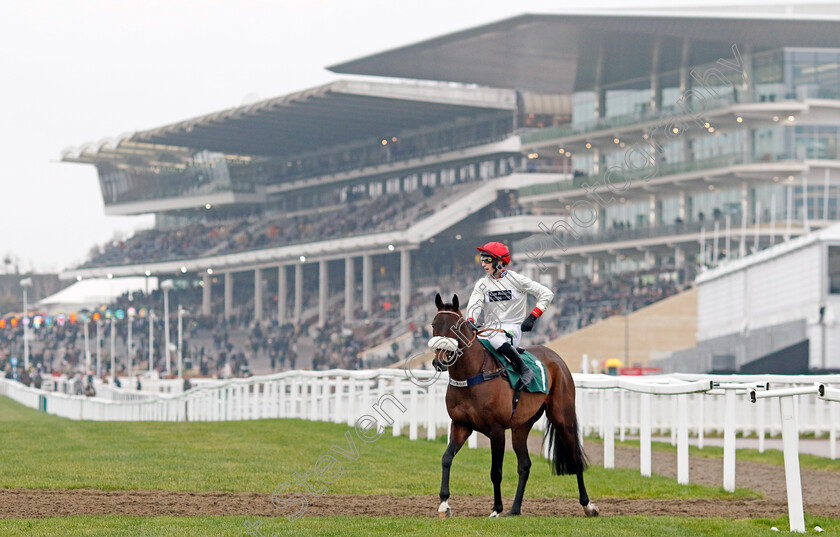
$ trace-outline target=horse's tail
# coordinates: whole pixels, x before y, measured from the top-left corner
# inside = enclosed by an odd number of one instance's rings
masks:
[[[579,434],[577,419],[575,415],[571,426],[566,425],[558,427],[548,421],[543,443],[548,439],[548,451],[551,456],[549,463],[555,475],[575,475],[584,471],[588,466],[588,461],[584,452]]]

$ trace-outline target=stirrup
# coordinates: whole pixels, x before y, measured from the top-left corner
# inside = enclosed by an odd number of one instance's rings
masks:
[[[527,387],[530,383],[534,381],[535,377],[534,373],[526,366],[524,366],[525,371],[520,374],[520,382],[522,383],[523,387]],[[531,378],[527,378],[527,383],[526,380],[526,375]]]

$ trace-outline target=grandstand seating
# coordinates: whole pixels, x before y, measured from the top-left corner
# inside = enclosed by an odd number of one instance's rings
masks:
[[[555,288],[555,307],[558,312],[554,317],[555,324],[551,331],[552,338],[572,332],[614,315],[622,315],[632,312],[675,294],[682,289],[677,283],[673,269],[661,268],[655,270],[633,273],[616,274],[603,278],[596,283],[585,277],[558,282]]]
[[[147,261],[168,261],[224,253],[230,253],[363,234],[404,229],[418,220],[433,215],[437,207],[446,207],[446,200],[475,187],[475,182],[392,194],[318,210],[294,212],[266,218],[254,216],[240,219],[233,219],[214,225],[198,223],[169,230],[148,230],[139,232],[129,239],[108,243],[79,268],[129,264]]]

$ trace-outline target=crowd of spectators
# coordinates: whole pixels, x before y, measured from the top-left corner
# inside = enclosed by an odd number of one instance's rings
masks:
[[[193,315],[184,322],[183,341],[183,369],[193,375],[222,378],[250,376],[252,360],[259,359],[270,361],[271,372],[295,368],[298,355],[297,340],[302,332],[300,327],[289,324],[280,325],[271,322],[243,324],[223,321],[215,316],[203,316]],[[88,323],[87,348],[85,344],[85,324],[80,322],[41,326],[31,331],[30,352],[30,369],[24,369],[23,327],[0,330],[0,369],[7,378],[17,378],[26,383],[37,375],[62,374],[72,377],[77,371],[88,371],[105,378],[111,375],[111,323],[107,321],[92,322]],[[135,318],[132,323],[133,374],[149,371],[149,318]],[[157,318],[153,321],[155,329],[154,349],[155,363],[151,366],[161,377],[177,373],[177,354],[171,347],[169,363],[166,359],[163,319]],[[114,346],[118,375],[127,375],[128,323],[123,321],[114,324]],[[170,321],[171,345],[176,342],[176,320],[174,316]],[[16,369],[12,365],[12,357],[18,358]],[[90,367],[87,363],[86,348],[90,353]],[[98,348],[100,370],[96,372]]]
[[[660,269],[648,271],[605,276],[596,283],[585,277],[569,279],[557,282],[554,289],[555,295],[554,306],[556,313],[554,317],[555,322],[549,331],[552,339],[561,335],[572,332],[614,315],[625,315],[684,290],[679,284],[676,272],[672,269]]]
[[[49,373],[53,371],[68,372],[74,369],[84,357],[83,350],[83,325],[68,323],[62,326],[54,325],[32,331],[35,337],[30,343],[30,362],[32,366],[30,370],[25,370],[23,366],[24,359],[23,344],[23,325],[18,323],[17,327],[0,330],[0,368],[6,378],[11,378],[15,375],[11,363],[11,357],[18,358],[17,371],[18,378],[25,381],[38,375]]]
[[[315,241],[353,235],[406,229],[419,219],[427,217],[466,187],[462,185],[435,188],[425,187],[409,192],[383,195],[375,198],[350,202],[324,210],[272,217],[253,215],[211,224],[197,223],[169,230],[155,229],[142,231],[127,239],[115,241],[94,249],[81,268],[108,265],[119,265],[143,262],[184,259]]]
[[[407,228],[418,219],[433,213],[434,202],[451,196],[451,188],[447,192],[434,194],[431,189],[420,189],[413,192],[390,196],[384,196],[369,200],[354,202],[333,211],[301,214],[288,217],[280,217],[267,220],[259,227],[229,240],[223,251],[233,252],[307,242],[366,233],[384,232]]]
[[[205,255],[218,246],[232,240],[248,226],[248,221],[242,220],[210,226],[198,223],[172,230],[148,230],[140,231],[130,238],[109,243],[92,251],[90,260],[83,264],[82,268],[95,266],[128,264],[146,261],[174,260]]]
[[[428,335],[426,328],[435,312],[433,297],[438,291],[448,300],[457,293],[465,305],[475,281],[482,276],[477,268],[457,263],[441,267],[414,277],[413,292],[407,307],[408,323],[399,320],[398,292],[392,282],[382,282],[374,290],[372,311],[363,313],[361,304],[356,304],[352,323],[344,323],[343,300],[331,300],[323,327],[317,326],[317,303],[308,300],[304,308],[304,318],[297,324],[280,324],[270,319],[259,322],[253,321],[253,300],[235,304],[235,314],[226,320],[222,314],[200,315],[201,289],[178,289],[178,300],[192,312],[184,318],[183,351],[184,370],[191,375],[224,378],[252,375],[255,361],[261,364],[259,372],[288,370],[302,367],[357,369],[365,366],[361,358],[363,351],[390,340],[407,330],[413,334],[413,348],[424,345]],[[677,273],[672,269],[663,269],[603,276],[597,283],[585,278],[574,278],[556,282],[554,286],[555,299],[546,321],[538,324],[536,338],[553,339],[614,315],[627,314],[681,291]],[[93,373],[106,377],[110,376],[111,323],[89,323],[87,338],[92,360],[88,370],[85,366],[85,325],[81,322],[42,326],[35,330],[30,345],[31,370],[23,371],[23,325],[0,330],[0,370],[8,377],[35,384],[45,375],[56,373],[72,376],[76,372],[96,369],[97,331],[100,337],[100,370]],[[156,360],[151,366],[162,376],[175,373],[177,353],[171,352],[168,366],[164,346],[161,292],[155,291],[148,295],[137,293],[122,296],[109,306],[113,310],[133,307],[156,311],[154,343]],[[133,362],[135,371],[149,371],[149,317],[135,317],[132,323]],[[116,350],[118,374],[125,375],[129,325],[123,321],[115,324],[114,342]],[[171,311],[172,344],[176,341],[177,312]],[[385,362],[390,363],[405,357],[395,350]],[[18,371],[13,370],[10,359],[13,355],[19,359]],[[211,310],[220,311],[222,297],[218,297]]]

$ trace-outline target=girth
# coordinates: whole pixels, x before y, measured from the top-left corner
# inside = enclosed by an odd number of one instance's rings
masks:
[[[459,387],[467,387],[482,383],[483,382],[491,380],[500,376],[504,373],[504,368],[500,368],[491,372],[483,371],[476,375],[465,380],[457,380],[450,378],[449,383],[450,386]]]

